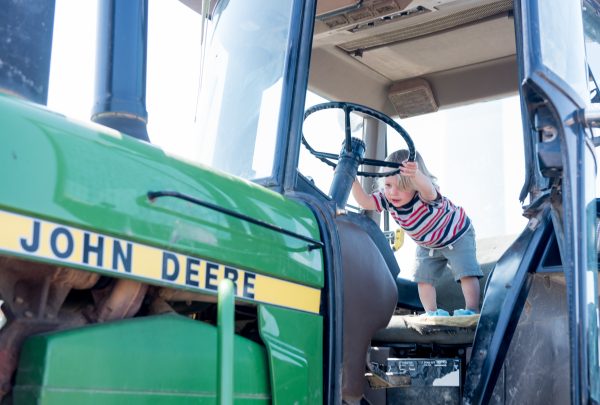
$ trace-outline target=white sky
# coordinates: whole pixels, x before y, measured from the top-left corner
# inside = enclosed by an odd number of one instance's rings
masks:
[[[48,106],[52,109],[74,118],[88,121],[90,116],[93,102],[96,31],[96,23],[95,16],[97,8],[97,1],[57,0],[56,5],[55,16],[48,102]]]

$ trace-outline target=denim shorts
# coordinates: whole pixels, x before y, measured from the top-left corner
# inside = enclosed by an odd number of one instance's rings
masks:
[[[445,269],[447,264],[452,272],[455,281],[459,282],[461,278],[471,276],[481,278],[483,274],[476,257],[476,252],[475,233],[472,225],[457,241],[443,248],[431,249],[417,246],[414,277],[414,281],[419,282],[432,283],[437,280]]]

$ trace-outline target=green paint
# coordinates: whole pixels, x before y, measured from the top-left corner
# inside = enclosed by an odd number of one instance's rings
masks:
[[[135,405],[142,404],[216,404],[218,367],[216,347],[217,337],[216,327],[176,315],[162,315],[91,326],[85,328],[30,337],[23,346],[14,392],[14,403],[31,405],[98,404],[106,405],[119,404]],[[233,399],[236,404],[270,404],[270,393],[267,358],[264,347],[256,343],[236,335],[233,356],[234,362]]]
[[[231,280],[225,279],[220,282],[218,292],[218,348],[218,363],[219,367],[218,372],[219,379],[218,380],[219,405],[233,405],[234,360],[233,354],[234,350],[234,311],[235,307],[234,300],[234,288]]]
[[[285,309],[268,305],[259,306],[260,334],[268,350],[271,373],[271,384],[273,388],[273,403],[280,404],[305,404],[310,405],[323,403],[323,320],[321,316]]]
[[[0,209],[160,248],[319,288],[324,286],[323,253],[321,249],[308,250],[306,242],[188,202],[168,197],[149,202],[148,191],[175,191],[314,239],[320,240],[318,223],[312,211],[305,205],[247,181],[167,155],[163,150],[100,126],[75,122],[42,107],[12,97],[0,95],[0,185]],[[14,403],[47,405],[64,404],[216,404],[219,392],[218,376],[227,369],[219,367],[216,327],[180,316],[169,315],[138,318],[31,337],[23,345],[13,395]],[[222,379],[235,404],[274,403],[315,404],[323,401],[322,351],[323,325],[322,317],[262,304],[259,310],[261,335],[267,348],[234,334],[233,379]]]
[[[305,242],[178,199],[167,197],[151,202],[145,197],[148,191],[168,190],[186,194],[314,239],[320,239],[317,221],[308,207],[253,183],[169,156],[161,149],[98,125],[78,123],[36,105],[6,96],[0,96],[0,145],[0,208],[167,249],[282,278],[319,288],[323,286],[323,257],[320,248],[309,251]]]

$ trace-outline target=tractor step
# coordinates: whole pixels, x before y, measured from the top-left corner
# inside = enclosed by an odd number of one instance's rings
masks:
[[[369,370],[366,374],[366,376],[372,389],[401,387],[424,386],[435,387],[433,386],[460,387],[460,371],[461,361],[457,358],[447,358],[443,359],[437,358],[428,359],[420,358],[387,358],[387,364],[383,365],[372,361],[368,366]]]
[[[376,390],[386,389],[386,404],[402,403],[407,404],[438,403],[440,398],[444,398],[443,403],[448,404],[460,404],[461,359],[456,358],[388,358],[385,364],[371,362],[368,366],[367,379],[371,389]],[[430,398],[434,402],[428,402],[426,398]]]

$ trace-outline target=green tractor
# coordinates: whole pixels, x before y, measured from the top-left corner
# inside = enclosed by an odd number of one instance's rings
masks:
[[[584,404],[600,402],[598,335],[598,276],[595,127],[600,126],[600,88],[600,1],[588,0],[181,0],[188,12],[200,15],[202,38],[187,38],[191,47],[203,46],[195,161],[180,158],[154,145],[147,130],[146,81],[149,6],[147,0],[102,0],[99,4],[95,102],[90,123],[76,121],[47,108],[55,1],[33,0],[25,2],[2,1],[0,20],[0,405],[164,404],[449,404]],[[522,203],[519,232],[478,241],[478,258],[486,277],[481,279],[482,312],[471,317],[424,317],[416,286],[397,257],[398,237],[386,215],[357,209],[349,194],[357,176],[366,188],[396,169],[383,160],[398,145],[413,153],[437,142],[407,129],[408,119],[511,96],[519,102],[522,145],[509,144],[504,160],[520,163],[525,184],[508,198]],[[497,161],[499,135],[492,130],[463,146],[444,140],[440,154],[468,167],[460,182],[469,184],[476,197],[487,187],[498,188],[514,173],[502,168],[489,183],[473,181],[483,161]],[[463,306],[455,283],[442,278],[437,286],[439,305],[452,309]],[[479,199],[490,206],[487,216],[501,215],[503,201]],[[463,113],[460,128],[482,118]],[[503,125],[497,116],[490,128]],[[314,93],[323,98],[313,106]]]

